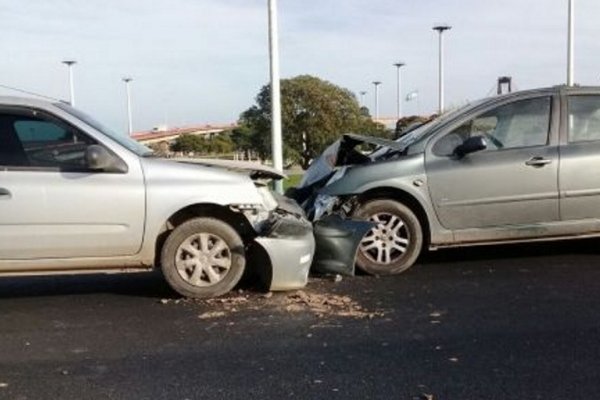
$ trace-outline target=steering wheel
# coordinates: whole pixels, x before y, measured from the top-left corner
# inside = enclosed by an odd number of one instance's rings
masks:
[[[501,142],[496,138],[492,135],[484,131],[483,136],[488,139],[499,149],[503,148],[504,146],[502,142]]]

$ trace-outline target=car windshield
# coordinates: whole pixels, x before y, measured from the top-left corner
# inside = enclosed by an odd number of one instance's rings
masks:
[[[435,127],[436,127],[467,111],[478,106],[488,99],[483,99],[472,103],[469,103],[452,111],[446,113],[428,122],[427,122],[400,138],[396,139],[396,142],[402,144],[406,149],[428,136],[429,132]],[[375,160],[389,152],[391,150],[386,147],[380,147],[373,151],[369,156],[373,160]]]
[[[64,103],[55,103],[54,105],[64,111],[82,121],[96,130],[107,136],[137,155],[143,157],[147,157],[154,154],[153,150],[140,143],[128,136],[114,132],[85,113]]]

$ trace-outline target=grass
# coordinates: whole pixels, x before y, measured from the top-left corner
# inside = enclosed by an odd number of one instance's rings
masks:
[[[300,182],[302,178],[303,174],[292,174],[294,175],[289,175],[289,178],[283,181],[284,190],[287,190],[288,188],[297,186]]]

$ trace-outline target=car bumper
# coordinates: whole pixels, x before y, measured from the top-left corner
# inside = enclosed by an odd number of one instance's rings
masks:
[[[318,273],[340,274],[350,276],[355,275],[355,264],[356,254],[361,241],[365,234],[373,228],[374,224],[369,222],[342,219],[341,217],[333,215],[325,218],[314,223],[314,235],[318,244],[312,269]]]
[[[310,267],[312,263],[315,251],[315,241],[311,223],[303,217],[282,212],[275,220],[266,233],[254,239],[255,244],[263,251],[263,262],[268,262],[271,267],[261,273],[263,282],[269,290],[276,291],[291,290],[301,288],[307,284]]]

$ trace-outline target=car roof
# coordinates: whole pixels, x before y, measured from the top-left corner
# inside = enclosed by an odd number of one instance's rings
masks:
[[[23,106],[38,107],[42,107],[50,105],[61,101],[59,100],[51,101],[37,98],[33,97],[13,96],[0,96],[0,105],[5,105],[3,106],[10,105]]]
[[[546,87],[540,88],[530,89],[519,91],[515,91],[510,93],[504,94],[498,96],[494,96],[491,98],[499,98],[515,96],[523,96],[539,94],[561,94],[584,93],[600,93],[600,86],[581,86],[577,85],[573,86],[561,85]]]

